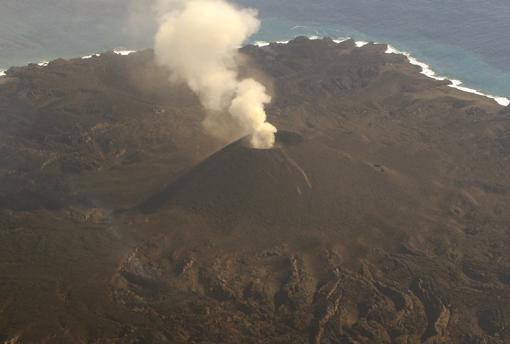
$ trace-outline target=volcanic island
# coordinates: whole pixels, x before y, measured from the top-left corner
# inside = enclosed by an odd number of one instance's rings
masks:
[[[279,130],[272,149],[253,149],[245,138],[219,139],[206,133],[202,124],[206,114],[197,96],[185,86],[169,83],[168,73],[156,64],[152,49],[123,56],[108,52],[86,59],[54,60],[46,66],[33,65],[11,68],[0,81],[0,341],[9,343],[510,343],[510,108],[498,105],[494,100],[454,89],[448,80],[430,80],[403,55],[387,53],[388,45],[370,43],[358,48],[354,42],[299,37],[285,44],[241,47],[240,75],[257,79],[273,97],[266,109],[269,121]]]

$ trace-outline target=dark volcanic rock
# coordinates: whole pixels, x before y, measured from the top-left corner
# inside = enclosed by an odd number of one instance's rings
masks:
[[[385,54],[386,45],[370,44],[358,49],[352,40],[337,44],[329,39],[311,41],[303,36],[285,45],[273,43],[265,47],[245,46],[242,73],[261,79],[273,93],[269,120],[280,129],[274,149],[255,150],[238,138],[223,143],[206,135],[201,128],[204,113],[195,96],[185,87],[167,84],[167,74],[154,65],[151,50],[123,57],[110,53],[86,60],[57,60],[44,67],[35,65],[10,69],[0,81],[0,243],[2,268],[0,274],[0,339],[7,342],[176,343],[501,343],[510,342],[510,267],[509,248],[510,198],[510,123],[505,111],[492,100],[449,88],[446,83],[428,79],[402,55]]]

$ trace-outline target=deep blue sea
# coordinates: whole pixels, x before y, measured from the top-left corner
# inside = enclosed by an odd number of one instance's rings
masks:
[[[238,3],[259,9],[263,27],[253,39],[262,41],[285,40],[300,35],[330,36],[334,38],[351,37],[356,40],[386,42],[400,50],[407,51],[419,60],[428,64],[437,74],[464,81],[465,86],[491,94],[510,98],[510,45],[507,40],[510,35],[510,0],[300,0],[239,0]],[[0,0],[0,69],[61,57],[74,57],[117,48],[136,49],[151,47],[154,25],[149,19],[148,0]]]

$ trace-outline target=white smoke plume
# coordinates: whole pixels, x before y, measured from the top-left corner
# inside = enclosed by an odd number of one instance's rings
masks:
[[[241,9],[223,0],[193,0],[183,1],[175,0],[170,2],[166,1],[167,6],[162,6],[166,12],[160,18],[160,26],[155,38],[155,52],[158,63],[171,71],[171,81],[186,83],[199,97],[202,104],[209,113],[206,123],[209,128],[221,127],[226,121],[225,116],[229,116],[242,130],[240,135],[249,135],[252,146],[256,148],[271,148],[275,140],[276,128],[268,122],[264,106],[270,102],[271,98],[266,92],[265,87],[254,79],[239,80],[236,58],[240,45],[260,28],[256,11],[249,9]]]

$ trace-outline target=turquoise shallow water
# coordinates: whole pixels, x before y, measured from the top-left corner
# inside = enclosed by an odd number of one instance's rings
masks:
[[[408,52],[419,60],[424,62],[439,75],[452,79],[462,80],[464,86],[476,89],[486,93],[510,98],[510,70],[505,70],[486,61],[483,56],[467,49],[456,45],[434,41],[428,38],[418,36],[405,38],[400,37],[396,38],[381,34],[368,34],[353,28],[328,23],[327,25],[310,22],[296,22],[279,19],[265,19],[259,33],[253,37],[253,41],[264,41],[287,40],[299,35],[339,38],[351,37],[356,40],[363,41],[388,43],[399,50]]]
[[[510,98],[510,45],[507,41],[510,29],[510,0],[486,0],[482,2],[473,0],[313,0],[239,0],[242,4],[259,9],[262,20],[261,31],[252,39],[265,41],[286,40],[299,35],[314,36],[329,36],[335,38],[351,37],[356,40],[386,42],[400,50],[407,51],[419,60],[425,62],[438,74],[463,81],[465,86],[487,93]],[[132,26],[133,11],[129,11],[129,0],[28,0],[0,1],[0,70],[13,65],[19,65],[62,57],[74,57],[117,48],[138,49],[151,47],[155,26],[144,11],[149,6],[137,6],[136,16],[139,20]],[[135,0],[137,4],[149,3],[154,0]]]

